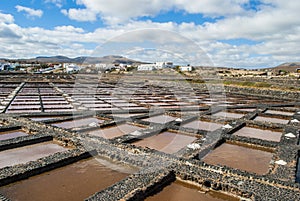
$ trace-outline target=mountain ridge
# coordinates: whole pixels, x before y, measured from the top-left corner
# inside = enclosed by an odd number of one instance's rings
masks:
[[[283,71],[292,72],[296,72],[297,69],[300,69],[300,62],[287,62],[283,63],[275,67],[271,68],[272,70],[277,71],[281,71],[279,70]]]
[[[54,56],[38,56],[34,58],[24,59],[12,59],[0,58],[0,61],[8,61],[13,62],[11,61],[18,62],[29,62],[50,63],[69,63],[86,64],[107,63],[116,63],[133,64],[137,64],[146,63],[144,62],[143,62],[131,59],[121,56],[113,55],[109,55],[101,57],[81,56],[76,57],[72,58],[65,56],[61,55],[58,55]]]

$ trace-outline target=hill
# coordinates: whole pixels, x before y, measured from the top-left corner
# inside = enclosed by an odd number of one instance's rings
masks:
[[[0,60],[7,61],[13,61],[31,63],[31,62],[48,63],[74,63],[81,64],[85,63],[87,64],[106,63],[115,63],[134,64],[140,64],[145,62],[142,62],[126,58],[126,57],[112,55],[100,57],[92,57],[82,56],[74,58],[70,58],[65,56],[57,55],[59,56],[40,56],[35,58],[25,59],[9,60],[11,59],[2,59]]]
[[[284,63],[277,66],[273,68],[272,69],[272,70],[277,71],[284,70],[282,71],[292,72],[296,72],[296,69],[300,69],[300,62],[291,62],[287,63]]]

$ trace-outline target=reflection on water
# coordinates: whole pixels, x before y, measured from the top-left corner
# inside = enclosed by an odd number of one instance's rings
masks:
[[[83,119],[77,119],[77,120],[61,122],[52,124],[54,126],[65,128],[74,128],[84,126],[88,126],[90,124],[96,124],[96,125],[100,123],[103,123],[104,121],[105,120],[101,120],[96,118],[85,118]]]
[[[234,118],[240,118],[244,116],[243,114],[234,113],[226,112],[219,112],[212,115],[213,116],[221,117]]]
[[[96,192],[102,190],[126,177],[127,175],[136,171],[137,170],[131,168],[112,163],[99,158],[93,158],[80,161],[70,165],[63,167],[35,176],[29,178],[0,188],[0,193],[12,200],[33,201],[37,200],[50,201],[56,200],[63,201],[70,201],[83,200]]]
[[[112,126],[114,127],[103,128],[88,132],[88,134],[103,137],[109,139],[110,139],[134,132],[134,131],[144,129],[142,128],[137,126],[126,124],[121,124],[123,125]]]
[[[219,165],[225,165],[230,167],[248,171],[256,173],[261,175],[267,173],[269,166],[269,164],[272,158],[273,154],[269,152],[260,150],[254,149],[232,144],[224,143],[211,152],[203,158],[203,161],[209,164]]]
[[[67,150],[67,148],[65,148],[59,145],[52,142],[43,142],[45,143],[40,143],[32,145],[30,145],[18,148],[6,150],[0,152],[0,168],[1,168],[18,164],[27,163],[25,162],[33,161],[40,158],[45,157],[58,152],[62,152]]]
[[[279,142],[281,138],[282,134],[281,132],[277,132],[269,130],[264,130],[255,128],[247,127],[243,127],[243,128],[235,132],[233,135],[243,136],[248,137],[257,138],[259,139],[272,141]]]
[[[225,201],[238,201],[239,199],[230,196],[222,193],[210,191],[206,193],[202,191],[198,188],[196,187],[182,182],[176,181],[170,185],[165,187],[162,191],[155,195],[147,198],[146,201],[155,201],[159,200],[164,201]]]
[[[193,121],[183,125],[181,126],[183,127],[197,129],[209,131],[212,131],[220,128],[224,125],[217,123],[210,122],[195,120],[197,121]]]
[[[242,108],[240,109],[235,109],[237,110],[247,112],[252,112],[256,110],[255,108]]]
[[[30,117],[31,120],[36,121],[41,121],[48,120],[52,119],[59,118],[59,116],[51,116],[49,117]]]
[[[155,123],[160,123],[162,124],[175,120],[176,118],[166,115],[160,115],[152,117],[148,118],[142,120],[147,121]]]
[[[123,114],[112,114],[113,117],[121,117],[126,118],[139,115],[142,115],[144,113],[127,113]]]
[[[295,114],[291,112],[282,111],[272,110],[268,110],[264,113],[271,114],[276,114],[288,116],[292,116]]]
[[[29,135],[21,130],[12,130],[14,131],[10,131],[0,132],[0,141],[3,140],[11,139],[14,138],[22,136],[26,136]]]
[[[194,137],[170,132],[163,132],[163,133],[149,137],[139,141],[132,143],[137,146],[147,147],[164,152],[172,154],[178,151],[198,138]]]
[[[258,121],[263,121],[272,123],[276,123],[287,124],[288,122],[288,120],[276,118],[274,118],[266,117],[258,116],[253,120]]]

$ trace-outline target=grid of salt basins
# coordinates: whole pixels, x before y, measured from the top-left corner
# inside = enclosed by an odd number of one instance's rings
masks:
[[[4,108],[0,117],[0,198],[4,200],[90,200],[243,200],[300,200],[299,134],[300,124],[300,104],[294,100],[287,101],[266,97],[256,97],[249,95],[227,92],[225,97],[220,94],[212,94],[200,88],[193,88],[193,94],[186,93],[187,89],[178,87],[174,88],[170,82],[163,87],[145,81],[141,87],[136,87],[137,83],[124,82],[121,86],[113,77],[98,82],[85,80],[84,84],[76,85],[76,81],[68,75],[33,75],[29,78],[24,75],[20,82],[5,84],[6,76],[1,79],[1,98],[9,100],[1,103]],[[42,83],[37,81],[44,78]]]

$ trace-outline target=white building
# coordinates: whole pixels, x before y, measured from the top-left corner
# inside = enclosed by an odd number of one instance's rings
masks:
[[[180,66],[179,69],[181,71],[186,71],[184,72],[188,71],[192,71],[192,66]]]
[[[127,64],[121,63],[120,62],[119,66],[121,69],[125,69],[127,66]]]
[[[109,70],[115,68],[115,65],[113,64],[101,63],[97,63],[96,65],[95,63],[95,68],[97,68],[99,70]]]
[[[140,64],[137,69],[139,71],[152,71],[157,69],[155,64]]]
[[[54,67],[49,67],[45,69],[40,69],[39,72],[42,73],[52,73],[54,69]]]
[[[96,65],[95,63],[95,68],[100,69],[106,69],[107,68],[107,64],[103,63],[97,63]]]
[[[155,62],[155,65],[157,69],[168,68],[173,68],[173,63],[171,62]]]
[[[66,63],[64,63],[63,66],[65,70],[66,73],[71,73],[78,72],[80,69],[80,67],[75,64],[71,63],[72,64]]]
[[[154,62],[156,63],[147,64],[143,64],[139,65],[137,70],[140,71],[150,71],[166,68],[173,68],[173,63],[171,62]]]
[[[24,68],[31,67],[39,67],[42,65],[38,63],[39,64],[35,64],[23,63],[24,64],[19,64],[20,67],[26,67]]]
[[[58,69],[62,67],[62,65],[60,64],[56,64],[55,66],[54,64],[54,69]]]

